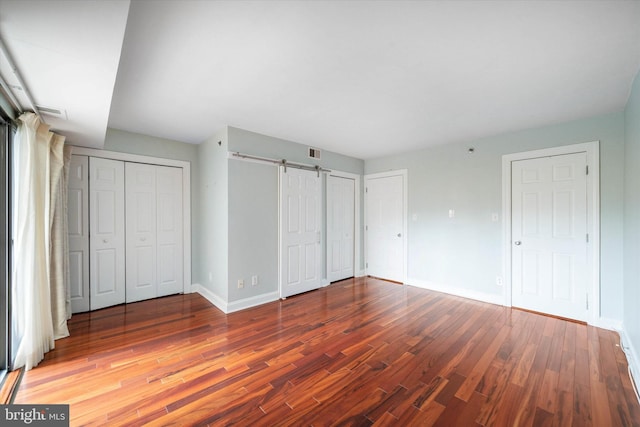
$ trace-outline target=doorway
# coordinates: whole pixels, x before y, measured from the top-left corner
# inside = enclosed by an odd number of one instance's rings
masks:
[[[599,316],[599,287],[598,162],[598,142],[561,147],[503,156],[503,194],[505,226],[505,295],[506,305],[591,323],[595,323]]]
[[[407,203],[407,174],[406,170],[365,175],[365,200],[366,212],[365,223],[366,269],[368,275],[397,282],[404,283],[406,279],[406,264],[407,242],[406,237],[407,225],[406,221]]]

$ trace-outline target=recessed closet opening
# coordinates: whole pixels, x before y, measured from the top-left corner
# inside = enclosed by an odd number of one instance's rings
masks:
[[[69,184],[69,254],[72,313],[81,312],[179,293],[191,292],[190,169],[189,162],[74,147],[72,156]]]

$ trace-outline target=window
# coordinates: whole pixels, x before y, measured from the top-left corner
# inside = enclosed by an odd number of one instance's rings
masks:
[[[9,334],[10,329],[9,325],[10,277],[11,256],[10,221],[11,217],[10,212],[11,199],[10,182],[10,160],[12,131],[10,126],[0,118],[0,383],[6,372],[9,367],[9,349],[10,341]]]

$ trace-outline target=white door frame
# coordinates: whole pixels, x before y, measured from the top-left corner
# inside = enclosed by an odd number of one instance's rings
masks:
[[[332,176],[349,179],[353,179],[355,183],[354,192],[354,253],[353,270],[355,278],[363,275],[363,271],[360,267],[360,255],[361,251],[360,238],[360,187],[361,175],[345,172],[333,170],[325,176]],[[325,235],[326,249],[325,277],[327,278],[327,284],[329,275],[328,266],[329,262],[328,259],[329,253],[328,240]],[[328,187],[325,183],[325,186],[327,201],[325,208],[325,219],[329,217],[328,206]],[[327,233],[326,226],[324,232]]]
[[[408,236],[407,232],[408,224],[407,218],[408,210],[408,174],[407,169],[401,169],[384,172],[368,174],[364,175],[364,184],[366,189],[368,179],[374,179],[395,176],[402,176],[403,180],[403,229],[402,233],[403,245],[403,265],[402,282],[406,284],[408,272],[407,266],[408,252]],[[365,239],[364,243],[365,247],[365,274],[368,274],[367,261],[367,249],[368,245],[367,238],[367,234],[365,231]],[[367,221],[367,210],[368,196],[365,190],[364,199],[364,213],[365,225]]]
[[[587,178],[587,229],[589,236],[589,241],[587,247],[587,263],[591,267],[587,273],[588,304],[587,317],[588,324],[598,324],[600,317],[600,224],[599,211],[600,201],[599,174],[600,170],[599,153],[599,141],[588,142],[504,155],[502,157],[502,186],[503,248],[504,306],[512,307],[512,282],[511,278],[512,254],[512,237],[511,232],[512,224],[511,217],[512,213],[511,186],[512,179],[511,172],[511,163],[515,161],[544,157],[585,152],[587,156],[588,173]]]
[[[192,293],[191,278],[191,202],[190,179],[190,162],[156,157],[117,152],[74,146],[71,154],[83,155],[100,158],[125,161],[182,168],[183,172],[183,178],[182,182],[183,188],[183,293]]]

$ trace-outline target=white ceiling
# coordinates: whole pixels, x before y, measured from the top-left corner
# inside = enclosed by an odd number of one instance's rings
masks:
[[[366,159],[443,143],[466,141],[510,131],[546,125],[624,109],[633,78],[640,67],[640,2],[636,1],[254,1],[132,1],[120,55],[127,2],[41,2],[47,13],[38,12],[33,1],[0,1],[0,35],[10,47],[37,103],[67,109],[72,133],[90,128],[103,137],[110,103],[109,127],[200,144],[226,124]],[[71,63],[54,63],[75,76],[63,85],[32,69],[50,61],[51,50]],[[79,117],[86,110],[99,110],[102,119]],[[119,64],[113,99],[106,89],[113,86],[113,66]],[[92,137],[86,143],[93,146],[99,138]],[[46,31],[31,32],[46,24]],[[98,91],[95,79],[105,84]]]
[[[42,115],[45,122],[58,132],[65,135],[70,143],[92,147],[103,147],[129,6],[129,1],[56,1],[0,0],[0,34],[36,105],[62,110],[60,116]],[[7,83],[15,87],[12,91],[24,109],[30,109],[23,92],[4,55],[0,55],[0,73]]]

